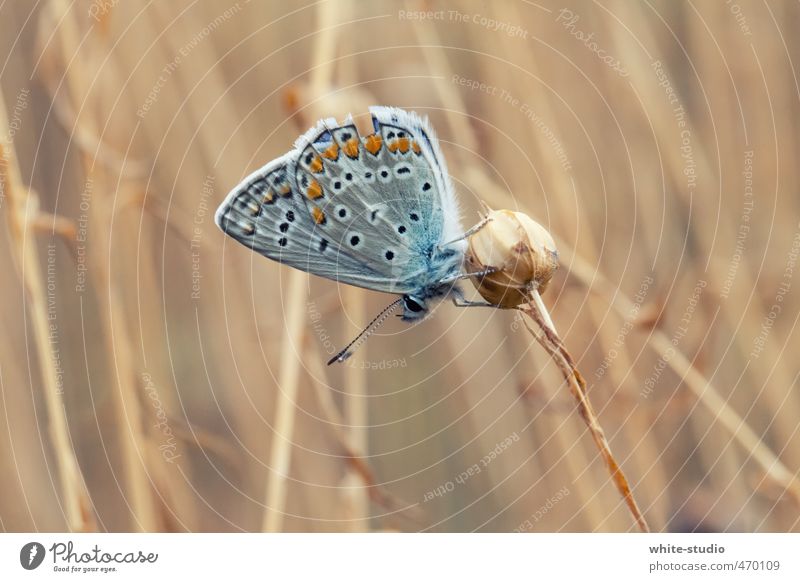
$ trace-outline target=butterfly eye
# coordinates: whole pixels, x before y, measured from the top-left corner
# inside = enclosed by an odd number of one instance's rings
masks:
[[[411,312],[418,313],[425,310],[425,306],[413,298],[409,296],[404,296],[403,299],[405,307]]]

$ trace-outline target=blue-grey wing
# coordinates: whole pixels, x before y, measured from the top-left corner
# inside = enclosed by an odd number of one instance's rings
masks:
[[[380,291],[408,293],[441,275],[431,271],[431,263],[439,244],[462,234],[454,194],[438,144],[427,122],[414,114],[393,108],[373,107],[374,134],[361,137],[350,119],[341,124],[331,119],[321,121],[297,141],[294,150],[255,173],[234,189],[217,212],[217,222],[225,232],[261,254],[294,267],[341,282]]]
[[[314,220],[313,207],[309,205],[295,183],[294,174],[299,152],[295,151],[275,160],[249,176],[230,192],[216,212],[215,221],[224,232],[242,244],[266,257],[319,276],[367,288],[376,289],[373,281],[380,278],[379,274],[347,254],[338,252],[337,247],[320,232]]]

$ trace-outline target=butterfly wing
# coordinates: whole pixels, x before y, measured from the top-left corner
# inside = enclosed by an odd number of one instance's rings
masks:
[[[311,273],[334,280],[340,280],[340,274],[347,274],[342,280],[350,284],[372,288],[371,281],[379,275],[346,254],[337,253],[335,248],[318,229],[314,221],[314,207],[309,205],[300,192],[293,178],[299,152],[293,151],[277,159],[250,175],[230,193],[216,212],[215,221],[224,232],[242,244],[269,258]]]
[[[461,236],[464,232],[460,222],[460,211],[454,188],[450,179],[445,159],[434,131],[426,117],[421,117],[415,113],[392,107],[375,106],[370,108],[375,131],[379,132],[388,145],[388,149],[404,154],[405,145],[404,137],[409,136],[411,151],[417,155],[417,159],[429,168],[434,180],[430,189],[424,189],[424,181],[416,194],[417,198],[427,198],[437,215],[430,220],[438,220],[441,215],[441,239],[437,243],[451,241]]]
[[[429,277],[437,277],[430,270],[431,257],[437,252],[437,245],[454,232],[461,233],[455,201],[438,144],[427,122],[415,115],[398,109],[378,107],[371,108],[375,133],[362,138],[349,118],[339,125],[332,119],[322,121],[296,141],[294,150],[251,175],[232,191],[217,211],[216,220],[222,230],[243,244],[270,258],[311,273],[341,282],[371,289],[396,293],[414,292]]]

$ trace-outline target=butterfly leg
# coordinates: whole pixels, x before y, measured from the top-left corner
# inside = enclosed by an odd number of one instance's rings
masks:
[[[455,306],[460,307],[490,307],[497,308],[497,306],[493,304],[487,302],[481,301],[474,301],[468,300],[464,297],[463,293],[459,288],[455,287],[452,292],[452,300]]]
[[[468,230],[461,236],[457,238],[437,246],[440,249],[449,245],[460,241],[465,240],[482,229],[487,224],[493,219],[490,217],[486,217],[474,226]]]

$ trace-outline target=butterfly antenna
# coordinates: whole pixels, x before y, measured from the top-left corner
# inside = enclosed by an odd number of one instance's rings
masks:
[[[336,362],[342,362],[349,358],[356,349],[375,331],[402,302],[402,296],[386,307],[340,352],[327,362],[327,366]]]

